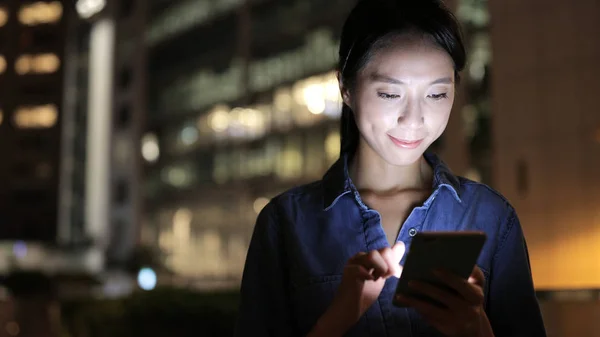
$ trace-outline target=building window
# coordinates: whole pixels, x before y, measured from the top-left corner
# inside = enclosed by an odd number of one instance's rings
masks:
[[[7,65],[7,63],[5,57],[2,55],[0,55],[0,74],[2,74],[6,71]]]
[[[0,27],[3,27],[7,23],[9,18],[9,14],[7,10],[4,8],[0,7]]]
[[[50,104],[46,104],[48,105],[20,107],[15,111],[13,119],[14,124],[17,128],[32,129],[37,129],[50,128],[56,125],[58,118],[58,110],[56,105]]]
[[[39,2],[23,5],[18,12],[19,21],[24,25],[31,26],[54,23],[58,22],[61,18],[63,13],[63,8],[60,1],[44,2]]]
[[[47,74],[56,72],[59,68],[61,63],[59,58],[56,54],[50,53],[43,53],[45,54],[30,55],[26,54],[18,57],[15,63],[15,68],[16,72],[20,75],[33,74]]]

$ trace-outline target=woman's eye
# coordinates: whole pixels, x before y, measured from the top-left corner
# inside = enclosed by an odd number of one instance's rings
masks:
[[[440,94],[432,94],[427,97],[434,99],[432,100],[439,100],[447,98],[447,93],[442,93]]]
[[[401,96],[396,94],[378,93],[378,96],[383,99],[390,100],[395,99],[400,97]]]

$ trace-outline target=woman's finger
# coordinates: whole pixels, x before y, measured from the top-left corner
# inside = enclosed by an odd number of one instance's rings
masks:
[[[361,265],[366,269],[372,271],[373,276],[375,280],[376,280],[383,276],[387,274],[389,268],[387,263],[385,260],[377,250],[374,250],[366,254],[360,256],[354,263]]]
[[[462,306],[469,305],[465,300],[459,297],[452,293],[430,284],[423,282],[414,281],[409,283],[409,287],[414,291],[433,299],[439,302],[447,307],[452,310],[456,310]]]
[[[387,247],[386,248],[379,250],[379,252],[382,257],[385,261],[387,265],[388,270],[387,271],[384,275],[380,275],[385,278],[386,278],[390,276],[395,275],[400,273],[399,268],[400,270],[399,261],[395,261],[395,255],[392,249]]]
[[[473,305],[478,305],[482,303],[484,299],[483,290],[479,285],[469,283],[468,281],[458,276],[448,272],[444,271],[434,271],[435,275],[446,285],[452,289],[453,289],[468,302]]]

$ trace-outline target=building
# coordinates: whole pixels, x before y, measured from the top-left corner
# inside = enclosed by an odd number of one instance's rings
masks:
[[[232,1],[189,0],[168,3],[158,2],[150,10],[147,33],[149,69],[149,101],[147,131],[142,140],[142,152],[146,161],[144,195],[146,212],[142,230],[142,243],[157,246],[165,253],[168,266],[185,279],[199,286],[236,287],[240,279],[246,252],[257,214],[270,198],[290,187],[320,179],[326,170],[339,156],[339,121],[341,102],[335,71],[339,37],[343,23],[354,3],[350,1]],[[459,173],[488,177],[470,169],[469,138],[465,136],[463,115],[467,114],[471,124],[476,125],[481,118],[477,106],[471,105],[464,114],[460,111],[469,97],[460,99],[444,140],[440,144],[440,151],[446,152],[451,165],[458,167]],[[473,76],[480,84],[486,77],[488,55],[484,49],[488,47],[485,32],[488,17],[485,3],[464,2],[460,10],[465,19],[474,21],[472,38],[478,46],[476,61],[464,82],[467,87]],[[478,98],[488,92],[471,90],[470,96]],[[473,125],[471,137],[480,134]],[[478,21],[472,15],[484,15]]]
[[[4,159],[0,165],[2,225],[0,229],[0,240],[8,253],[0,257],[0,273],[7,273],[13,263],[22,268],[42,270],[53,273],[84,273],[110,278],[106,270],[122,269],[129,264],[138,240],[139,184],[141,158],[139,141],[145,103],[145,46],[139,36],[144,35],[145,1],[110,1],[105,3],[83,0],[73,1],[0,1],[0,103],[3,121],[0,127],[0,148]]]
[[[21,240],[52,241],[56,235],[59,185],[60,142],[62,126],[59,114],[62,105],[64,37],[66,25],[63,15],[63,3],[59,1],[39,3],[25,3],[21,1],[2,1],[0,5],[0,97],[0,112],[2,122],[0,126],[0,150],[3,158],[0,170],[0,212],[3,216],[0,232],[0,238],[4,240]]]

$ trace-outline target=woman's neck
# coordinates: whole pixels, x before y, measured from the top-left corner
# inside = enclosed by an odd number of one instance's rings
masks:
[[[368,146],[361,142],[356,151],[350,164],[349,172],[354,184],[358,190],[364,190],[383,195],[409,190],[420,190],[432,188],[433,171],[423,156],[411,165],[403,166],[397,166],[389,164]]]

